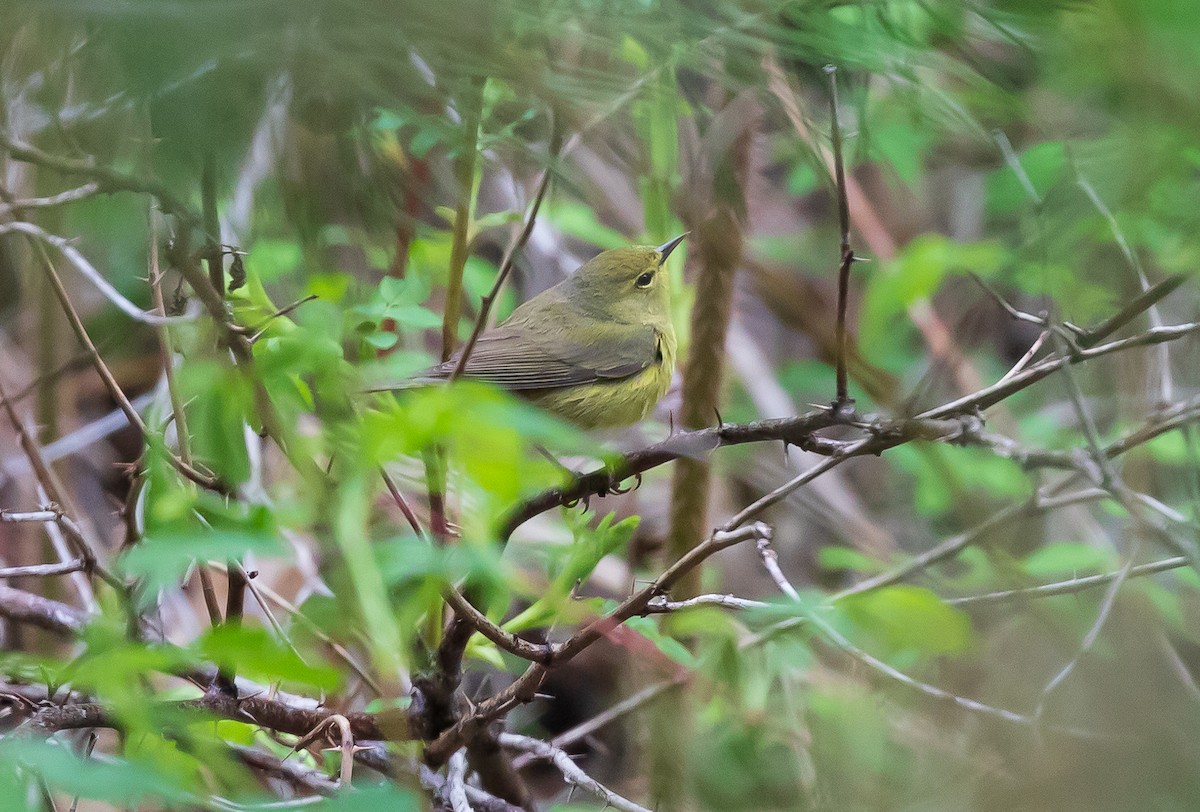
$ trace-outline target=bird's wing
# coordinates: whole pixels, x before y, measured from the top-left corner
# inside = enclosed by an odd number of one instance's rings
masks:
[[[622,324],[620,329],[599,329],[596,341],[582,344],[558,333],[533,333],[519,326],[502,326],[481,335],[470,355],[463,373],[464,378],[484,380],[511,390],[550,389],[629,377],[645,369],[655,362],[659,350],[657,332],[650,326],[633,328]],[[424,377],[449,379],[457,365],[459,355],[424,373]]]

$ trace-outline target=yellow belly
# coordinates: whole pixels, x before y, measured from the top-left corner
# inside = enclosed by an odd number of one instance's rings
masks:
[[[530,401],[542,408],[584,429],[606,428],[632,425],[643,419],[653,408],[666,392],[670,384],[673,364],[670,358],[632,377],[614,381],[599,382],[560,389],[542,390],[524,393]]]

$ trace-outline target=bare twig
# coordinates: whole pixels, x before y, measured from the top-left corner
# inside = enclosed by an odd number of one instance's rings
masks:
[[[685,600],[673,601],[662,599],[653,600],[646,608],[646,614],[656,614],[676,612],[696,607],[709,606],[739,610],[762,608],[766,608],[771,605],[762,601],[752,600],[726,594],[703,594]]]
[[[1109,573],[1076,577],[1065,581],[1043,584],[1035,586],[998,591],[984,594],[942,599],[946,603],[952,605],[971,605],[1002,602],[1019,599],[1048,597],[1080,592],[1110,583],[1120,577],[1125,568]],[[1130,578],[1159,573],[1188,566],[1192,563],[1187,556],[1175,556],[1169,558],[1130,567],[1125,577]]]
[[[448,798],[453,812],[473,812],[467,796],[466,789],[467,760],[465,750],[460,749],[453,754],[448,761],[447,776],[447,782]]]
[[[157,199],[165,211],[176,216],[190,226],[197,224],[199,220],[194,211],[168,188],[157,180],[126,174],[96,163],[90,159],[84,160],[56,156],[13,139],[8,133],[0,129],[0,145],[16,160],[36,164],[66,174],[79,175],[93,179],[98,184],[100,193],[108,193],[122,191],[148,194]]]
[[[451,585],[443,592],[446,600],[456,614],[456,618],[460,618],[489,640],[505,651],[528,661],[546,663],[553,657],[553,650],[549,645],[532,643],[504,630],[488,618],[468,601],[456,587]]]
[[[5,394],[4,387],[0,383],[0,403],[10,423],[17,434],[21,447],[27,458],[41,487],[55,506],[69,506],[66,495],[57,477],[42,456],[40,447],[18,416],[10,400]],[[58,507],[60,514],[56,522],[61,526],[76,552],[86,563],[87,571],[94,572],[119,591],[124,589],[123,583],[99,562],[95,546],[84,534],[79,525],[68,516],[63,508]]]
[[[562,774],[568,783],[586,790],[603,799],[606,805],[623,812],[651,812],[646,808],[619,795],[590,776],[577,765],[565,751],[537,738],[509,733],[500,733],[499,738],[501,746],[534,755],[538,758],[550,761]]]

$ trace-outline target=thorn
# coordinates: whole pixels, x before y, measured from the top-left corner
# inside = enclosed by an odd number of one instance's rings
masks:
[[[789,447],[790,445],[787,440],[783,440],[783,458],[785,466],[789,464]]]
[[[674,415],[673,410],[668,410],[669,432],[669,437],[674,436],[675,432]]]
[[[718,431],[723,427],[724,423],[720,412],[718,408],[714,407],[714,411],[716,418]]]

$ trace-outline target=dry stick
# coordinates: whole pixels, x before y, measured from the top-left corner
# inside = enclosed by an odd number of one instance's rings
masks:
[[[72,635],[82,630],[89,618],[85,612],[67,604],[40,596],[36,594],[0,585],[0,616],[16,622],[25,622],[59,634]]]
[[[947,540],[916,556],[909,561],[883,573],[863,580],[835,594],[831,600],[838,601],[848,597],[895,584],[915,573],[953,556],[972,544],[980,537],[1011,520],[1034,510],[1044,510],[1050,504],[1056,507],[1106,499],[1110,494],[1101,488],[1090,488],[1052,500],[1039,498],[1040,494],[1029,502],[1012,505],[997,512],[976,526]]]
[[[1071,477],[1049,490],[1038,491],[1029,502],[1010,506],[999,511],[975,527],[949,539],[896,568],[864,580],[834,596],[836,600],[896,583],[919,571],[959,553],[981,536],[1013,518],[1069,505],[1112,498],[1113,494],[1103,488],[1088,488],[1071,494],[1060,494],[1076,477]],[[1164,411],[1133,431],[1103,448],[1102,456],[1107,459],[1115,458],[1169,431],[1177,429],[1200,417],[1200,395]],[[1065,460],[1067,466],[1074,467],[1070,460]]]
[[[384,692],[370,674],[345,648],[328,635],[298,607],[265,584],[254,584],[254,590],[262,596],[303,624],[313,636],[331,648],[377,696],[382,696]],[[226,572],[226,565],[220,562],[210,562],[212,566],[222,572]]]
[[[244,764],[253,769],[283,780],[296,789],[323,795],[334,795],[339,785],[317,770],[306,767],[296,762],[283,760],[261,750],[241,745],[229,744],[229,748]]]
[[[1037,701],[1034,713],[1035,718],[1041,719],[1052,692],[1068,678],[1084,655],[1091,649],[1105,625],[1121,589],[1129,575],[1143,539],[1139,533],[1134,538],[1125,563],[1116,577],[1110,582],[1093,623],[1073,656],[1046,684]],[[1082,393],[1070,364],[1062,369],[1072,407],[1083,428],[1092,461],[1100,470],[1100,485],[1111,493],[1121,487],[1109,457],[1101,446],[1097,427],[1091,414],[1086,407]],[[1125,504],[1135,519],[1142,520],[1139,512],[1131,505]],[[1059,343],[1065,347],[1065,341],[1059,336]],[[1117,502],[1125,502],[1118,497]]]
[[[967,393],[981,386],[978,374],[960,351],[949,330],[927,300],[921,300],[910,305],[907,312],[933,355],[953,370],[960,390]],[[899,250],[896,241],[887,230],[871,201],[852,175],[845,179],[847,200],[849,201],[855,227],[875,257],[887,261],[895,259]],[[812,135],[793,91],[774,57],[768,55],[763,64],[768,76],[769,89],[778,99],[789,122],[797,134],[814,152],[830,172],[834,171],[832,156]]]
[[[833,407],[839,410],[847,408],[851,403],[848,394],[846,319],[850,271],[855,259],[850,242],[849,208],[842,149],[836,67],[828,64],[824,69],[829,78],[830,88],[831,137],[838,205],[840,236],[840,261],[838,275],[838,290],[836,324],[836,399]]]
[[[86,610],[93,614],[99,614],[100,607],[90,580],[84,572],[75,572],[70,575],[70,580],[79,597],[80,601]],[[66,561],[71,560],[73,546],[66,538],[59,521],[46,521],[43,526],[54,550],[60,561]],[[39,484],[37,489],[39,499],[44,502],[49,502],[49,497],[44,488]]]
[[[81,175],[96,181],[104,192],[124,191],[148,194],[157,200],[163,211],[176,217],[180,222],[180,236],[171,247],[171,257],[219,329],[238,366],[253,388],[256,406],[266,432],[287,452],[285,433],[261,379],[255,375],[251,344],[238,326],[233,323],[222,292],[213,286],[188,249],[188,236],[192,230],[202,226],[201,217],[162,183],[154,179],[123,173],[90,160],[71,159],[50,154],[13,139],[0,130],[0,146],[8,150],[12,158],[46,167],[62,173]],[[314,478],[320,476],[320,470],[309,460],[291,459],[293,464],[303,476]]]
[[[339,774],[339,785],[343,787],[349,786],[352,779],[352,771],[355,747],[354,735],[350,721],[344,716],[340,714],[334,714],[325,719],[312,730],[300,738],[292,747],[292,753],[298,752],[313,743],[319,736],[330,734],[335,726],[339,732],[339,739],[341,754],[341,762]]]
[[[533,645],[506,633],[486,618],[455,585],[449,584],[446,593],[446,600],[455,609],[455,618],[438,646],[438,663],[443,676],[442,681],[451,691],[456,688],[463,654],[471,636],[472,629],[482,632],[493,642],[514,654],[524,647]],[[492,288],[482,300],[475,324],[449,380],[454,381],[461,376],[476,344],[488,321],[491,309],[506,279],[511,273],[516,258],[531,236],[539,210],[547,194],[552,176],[552,170],[549,164],[544,171],[527,212],[522,229],[507,248]],[[445,538],[444,519],[444,503],[434,498],[434,492],[430,488],[431,528],[435,538]],[[550,161],[554,160],[559,148],[559,135],[556,127],[551,138]],[[543,655],[539,650],[536,656],[518,655],[538,662]],[[427,479],[431,478],[427,459]]]
[[[180,458],[185,464],[192,464],[188,424],[185,405],[179,392],[174,370],[175,351],[169,329],[166,325],[161,325],[158,330],[160,350],[168,396],[170,400]],[[166,315],[165,301],[162,291],[162,275],[159,264],[158,239],[158,219],[152,207],[148,213],[150,231],[149,278],[153,304],[157,313],[162,316]],[[204,561],[197,561],[197,574],[201,584],[202,595],[210,623],[214,627],[222,623],[221,611],[211,573]]]
[[[175,196],[169,188],[156,180],[125,174],[91,161],[56,156],[14,139],[0,129],[0,146],[7,150],[14,159],[43,166],[61,173],[79,175],[91,178],[98,184],[100,193],[124,191],[149,194],[160,200],[166,210],[178,214],[189,212],[188,205]],[[193,216],[190,222],[196,222]]]
[[[651,812],[647,808],[625,798],[605,786],[582,770],[565,751],[538,738],[502,732],[498,737],[501,747],[517,750],[551,762],[569,784],[585,789],[601,798],[605,801],[605,805],[624,812]]]

